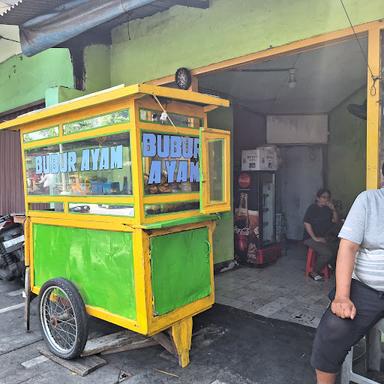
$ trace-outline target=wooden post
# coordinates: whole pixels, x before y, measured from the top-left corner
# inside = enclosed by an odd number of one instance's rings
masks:
[[[366,166],[366,189],[375,189],[379,188],[380,180],[380,166],[379,162],[380,144],[380,126],[381,122],[380,105],[380,80],[373,79],[372,76],[380,77],[380,35],[381,31],[378,26],[368,31],[368,66],[369,64],[367,82],[367,123]]]
[[[24,313],[24,321],[26,332],[30,332],[30,304],[31,300],[30,279],[30,267],[26,267],[25,270],[25,292]]]
[[[179,364],[182,368],[186,367],[189,363],[189,352],[191,347],[192,333],[192,317],[187,317],[174,324],[171,328],[171,335],[179,360]]]

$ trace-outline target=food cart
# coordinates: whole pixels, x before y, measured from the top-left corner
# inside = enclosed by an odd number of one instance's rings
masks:
[[[26,213],[25,232],[25,262],[28,272],[27,289],[39,296],[39,313],[44,338],[50,350],[58,356],[67,359],[78,357],[84,349],[88,334],[87,320],[89,314],[143,335],[152,336],[168,329],[182,367],[188,364],[192,333],[192,317],[212,306],[214,302],[214,289],[212,236],[219,213],[230,210],[230,135],[228,131],[207,128],[207,113],[215,108],[229,106],[228,101],[219,98],[190,91],[141,84],[114,88],[24,115],[0,125],[0,129],[19,130],[22,150]]]

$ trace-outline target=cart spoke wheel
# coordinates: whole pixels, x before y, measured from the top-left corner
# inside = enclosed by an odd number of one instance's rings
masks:
[[[40,319],[44,338],[47,343],[50,350],[56,355],[66,359],[71,359],[79,356],[84,348],[87,338],[88,330],[87,321],[87,317],[84,304],[79,293],[73,284],[64,279],[59,278],[48,281],[42,288],[40,295]]]

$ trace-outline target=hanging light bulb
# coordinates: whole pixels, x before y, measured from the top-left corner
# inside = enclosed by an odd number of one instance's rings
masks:
[[[295,68],[291,68],[290,70],[289,68],[289,74],[288,87],[292,89],[296,87],[297,81],[296,83],[296,78],[295,73],[296,75],[296,70]]]

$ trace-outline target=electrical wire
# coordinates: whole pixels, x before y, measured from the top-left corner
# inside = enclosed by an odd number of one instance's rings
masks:
[[[162,111],[165,115],[166,117],[170,122],[174,129],[175,128],[176,130],[176,127],[172,120],[168,114],[166,110],[161,103],[158,98],[154,93],[153,95],[152,95],[155,100],[158,104],[162,110]]]
[[[284,80],[284,82],[280,84],[279,88],[278,88],[272,104],[272,107],[275,108],[277,103],[278,102],[280,97],[283,90],[286,89],[286,80]],[[296,57],[295,56],[294,61],[291,67],[290,68],[296,69],[296,66],[300,58],[301,54],[302,53],[298,53]]]
[[[359,46],[365,62],[368,69],[371,75],[371,80],[372,78],[373,83],[370,89],[370,92],[371,96],[375,96],[377,91],[376,88],[376,81],[380,80],[381,81],[382,79],[380,75],[379,76],[375,76],[369,65],[368,60],[364,51],[362,47],[359,39],[357,35],[347,10],[344,4],[343,0],[339,0],[344,10],[346,16],[352,29],[355,38]]]
[[[1,39],[17,43],[20,43],[20,41],[9,38],[3,37],[5,36],[0,35],[0,40],[3,40]]]

